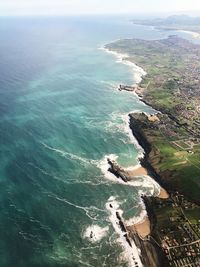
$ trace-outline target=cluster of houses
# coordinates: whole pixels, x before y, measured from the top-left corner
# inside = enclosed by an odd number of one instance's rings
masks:
[[[196,243],[193,243],[195,244],[179,247],[177,247],[169,249],[164,249],[164,251],[169,261],[170,266],[177,267],[189,266],[196,267],[200,266],[200,241]],[[183,256],[184,254],[184,258]]]
[[[166,218],[170,221],[170,224],[164,222],[158,227],[161,227],[159,237],[162,249],[169,262],[169,266],[176,267],[183,267],[187,266],[194,267],[200,267],[200,220],[195,224],[193,221],[193,225],[185,215],[185,211],[197,208],[197,205],[186,200],[183,195],[175,191],[168,200],[162,201],[158,199],[156,201],[157,213],[161,209],[166,209],[171,210],[168,214]]]

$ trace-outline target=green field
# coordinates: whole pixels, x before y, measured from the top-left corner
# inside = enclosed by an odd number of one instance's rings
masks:
[[[143,97],[146,102],[156,109],[175,118],[175,120],[170,119],[165,115],[160,115],[160,121],[159,125],[150,123],[146,117],[142,115],[138,117],[138,123],[152,147],[152,151],[149,155],[149,161],[160,176],[169,183],[176,189],[183,193],[189,198],[195,201],[200,201],[199,197],[200,187],[200,146],[190,147],[189,138],[200,135],[200,128],[194,124],[195,120],[200,120],[200,112],[196,108],[200,103],[199,93],[200,75],[200,47],[176,36],[170,36],[169,38],[161,40],[147,41],[148,40],[130,39],[120,40],[108,45],[108,49],[128,55],[126,59],[135,63],[141,67],[148,73],[143,79],[140,85],[144,90]]]
[[[168,119],[165,122],[165,115],[160,114],[158,116],[161,122],[159,123],[150,122],[145,114],[132,114],[135,123],[133,127],[138,127],[143,134],[145,138],[151,145],[151,151],[149,154],[148,159],[151,164],[160,176],[162,180],[173,186],[173,188],[183,193],[189,199],[196,202],[200,200],[199,198],[200,186],[200,145],[194,146],[192,151],[188,151],[187,149],[182,149],[172,143],[171,138],[163,134],[158,128],[165,123],[167,128],[171,129],[176,128],[176,124],[172,121]],[[183,128],[179,128],[175,130],[180,132],[182,136],[184,133],[184,138],[190,135]]]
[[[135,63],[144,69],[147,73],[140,85],[141,87],[146,89],[144,95],[144,100],[156,109],[164,111],[173,115],[182,123],[188,124],[188,129],[194,127],[193,123],[195,119],[200,119],[199,111],[195,109],[200,103],[198,95],[199,95],[199,89],[200,75],[199,71],[200,65],[200,46],[196,46],[188,41],[175,36],[170,36],[168,39],[151,41],[135,39],[126,39],[117,41],[106,46],[108,49],[129,55],[125,59]],[[184,107],[184,111],[177,109],[177,106]],[[189,110],[193,110],[194,114],[189,113]],[[196,129],[198,130],[200,135],[200,129]]]

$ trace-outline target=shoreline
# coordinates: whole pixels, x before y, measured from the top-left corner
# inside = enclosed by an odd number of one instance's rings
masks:
[[[147,215],[146,215],[143,220],[143,221],[137,223],[129,226],[127,226],[127,228],[130,232],[134,232],[137,233],[140,238],[143,239],[147,238],[148,236],[151,232],[150,225],[150,221]]]
[[[132,236],[133,241],[141,252],[139,257],[144,256],[143,263],[150,261],[152,256],[156,259],[154,263],[157,262],[156,266],[161,266],[162,264],[160,260],[160,256],[162,253],[162,251],[150,242],[148,246],[153,247],[149,250],[145,244],[146,240],[148,240],[151,235],[151,231],[154,227],[154,223],[152,223],[152,216],[148,217],[150,213],[151,215],[151,211],[142,195],[141,194],[142,205],[142,210],[140,214],[140,220],[137,222],[130,225],[127,225],[127,229],[130,237]],[[161,199],[169,199],[170,195],[160,182],[161,181],[158,174],[153,169],[153,167],[149,165],[147,158],[150,151],[150,144],[144,145],[141,144],[140,140],[137,135],[136,136],[133,129],[131,126],[131,117],[129,112],[129,127],[131,131],[132,135],[137,143],[138,155],[140,149],[144,150],[142,156],[138,156],[139,164],[135,166],[126,169],[128,173],[135,177],[144,175],[149,177],[157,182],[159,186],[159,193],[155,196],[152,195],[152,197],[157,197]],[[130,66],[134,72],[136,66],[136,70],[139,70],[139,77],[133,81],[135,82],[134,86],[138,87],[142,81],[143,77],[147,75],[147,74],[143,69],[132,62],[127,60],[128,55],[118,53],[109,49],[104,46],[104,51],[111,54],[115,55],[119,59],[121,63]],[[134,90],[133,92],[144,105],[146,104],[143,99],[143,95],[141,94],[140,90]],[[155,111],[154,116],[161,111]],[[144,250],[144,255],[142,255],[142,247]],[[146,255],[149,253],[151,254],[150,258]],[[127,223],[127,221],[124,222]]]
[[[196,39],[200,39],[200,33],[194,31],[184,30],[175,29],[175,31],[176,31],[189,34],[193,36],[192,37]]]
[[[134,217],[124,222],[127,224],[127,228],[130,232],[134,232],[138,234],[139,237],[143,240],[148,237],[151,233],[151,224],[150,219],[148,215],[148,211],[146,206],[144,202],[142,204],[143,209],[140,214],[139,216],[139,220],[136,222],[133,221],[136,220],[136,217]],[[147,176],[151,178],[152,179],[154,179],[150,176],[149,176],[148,171],[147,169],[138,164],[138,165],[135,166],[131,168],[128,168],[124,169],[128,175],[129,175],[134,178],[134,177]],[[152,197],[156,197],[162,200],[162,199],[165,200],[169,198],[170,196],[168,192],[159,184],[159,192],[158,194],[154,196],[152,194]]]
[[[106,47],[107,44],[104,45],[104,46],[100,48],[102,50],[109,54],[110,54],[114,55],[117,59],[116,63],[121,63],[128,66],[132,68],[133,71],[133,77],[135,84],[132,84],[132,86],[138,86],[138,84],[142,81],[143,77],[147,75],[146,71],[144,69],[133,62],[132,62],[129,60],[128,59],[129,55],[127,54],[119,53],[115,51],[113,51],[107,48]],[[134,73],[135,70],[136,73]],[[138,97],[137,93],[136,94]],[[120,38],[119,40],[121,40]]]
[[[133,220],[127,220],[130,231],[130,236],[141,250],[142,260],[145,267],[157,267],[181,264],[180,258],[185,258],[189,264],[194,262],[185,251],[179,249],[179,256],[177,256],[177,249],[186,240],[186,248],[190,249],[194,241],[198,243],[200,237],[194,229],[198,228],[199,216],[199,180],[200,170],[197,164],[190,164],[199,160],[200,132],[195,120],[199,117],[199,110],[195,108],[198,104],[199,86],[199,57],[200,45],[186,38],[172,35],[163,40],[155,40],[151,42],[140,39],[124,39],[116,43],[107,44],[107,49],[122,53],[129,53],[128,59],[142,66],[148,73],[136,87],[131,87],[131,83],[120,85],[119,89],[136,93],[141,101],[155,110],[142,111],[129,113],[129,126],[134,137],[144,150],[143,157],[140,157],[140,164],[148,173],[159,185],[153,184],[153,190],[145,190],[145,186],[152,182],[141,178],[142,191],[138,191],[141,196],[148,217],[143,216],[143,222],[137,223]],[[111,162],[111,171],[116,177],[128,182],[134,179],[116,164]],[[186,220],[188,224],[188,230],[192,234],[188,237],[184,230]],[[196,78],[192,93],[188,89]],[[188,111],[188,103],[190,103],[192,112]],[[140,175],[145,173],[137,172],[132,174]],[[198,254],[195,245],[193,250]],[[137,165],[134,171],[140,169]],[[164,53],[166,57],[162,58]]]
[[[124,169],[128,175],[134,178],[134,177],[147,176],[154,180],[154,179],[149,173],[147,169],[147,168],[144,167],[140,164],[137,165],[132,167],[126,168]],[[159,193],[154,197],[157,197],[161,199],[168,199],[169,197],[169,193],[165,190],[167,189],[163,188],[158,182],[159,186]]]
[[[159,195],[158,193],[157,197],[161,196],[161,198],[165,199],[169,197],[169,193],[167,191],[163,186],[160,179],[156,179],[155,180],[155,176],[158,178],[158,174],[155,173],[154,169],[152,173],[152,168],[149,169],[149,164],[146,164],[146,158],[149,152],[149,143],[147,146],[143,146],[140,142],[139,138],[135,134],[131,126],[131,121],[130,114],[132,113],[131,110],[128,114],[129,118],[129,128],[131,132],[132,137],[134,138],[134,142],[133,143],[137,150],[138,150],[138,154],[137,158],[139,162],[139,164],[135,166],[131,166],[126,169],[129,170],[133,170],[133,174],[136,168],[139,168],[136,172],[138,176],[148,175],[148,176],[154,180],[159,184],[160,188]],[[114,55],[117,59],[121,60],[116,62],[118,62],[127,65],[131,67],[135,67],[133,68],[133,72],[136,66],[138,70],[143,70],[140,72],[140,76],[138,80],[139,81],[133,81],[136,82],[130,86],[136,86],[136,87],[135,91],[130,92],[135,94],[140,102],[141,102],[145,105],[149,106],[153,109],[154,108],[147,103],[146,103],[140,90],[137,89],[137,87],[140,87],[140,83],[142,82],[143,77],[147,75],[147,72],[141,67],[132,62],[127,59],[129,56],[128,54],[124,54],[113,51],[107,48],[106,47],[107,43],[100,48],[101,49],[107,53]],[[153,116],[162,111],[157,111],[155,110]],[[145,217],[144,215],[144,218],[140,220],[142,222]],[[143,153],[141,154],[141,149]],[[154,175],[156,176],[152,175],[152,174],[156,174]]]

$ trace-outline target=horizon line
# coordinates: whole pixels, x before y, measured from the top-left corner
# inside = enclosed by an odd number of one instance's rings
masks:
[[[35,13],[31,14],[4,14],[0,14],[0,17],[64,17],[81,16],[85,17],[86,16],[92,16],[90,17],[99,16],[127,16],[125,15],[134,16],[134,15],[141,16],[139,15],[144,16],[146,15],[151,16],[159,15],[161,16],[173,14],[174,15],[187,15],[194,16],[195,12],[197,17],[197,13],[199,17],[200,15],[200,10],[184,10],[176,11],[178,10],[174,11],[169,11],[163,12],[158,11],[152,12],[132,12],[112,13],[73,13],[53,14],[46,14],[48,13],[38,14]]]

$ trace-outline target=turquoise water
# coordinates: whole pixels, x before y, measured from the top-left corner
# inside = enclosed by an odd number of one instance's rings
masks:
[[[127,18],[88,18],[73,17],[69,18],[1,18],[0,29],[0,97],[1,101],[0,110],[0,208],[0,266],[30,267],[35,266],[64,266],[68,267],[85,266],[127,266],[126,259],[120,254],[124,249],[117,240],[118,236],[112,226],[106,204],[111,196],[115,197],[124,211],[124,217],[128,219],[139,215],[142,209],[140,202],[139,193],[153,191],[154,185],[142,178],[130,187],[111,179],[105,171],[106,155],[112,154],[118,157],[118,162],[126,166],[137,165],[138,150],[134,145],[128,130],[128,112],[136,110],[151,112],[152,110],[139,101],[136,96],[125,92],[119,92],[116,87],[121,83],[133,84],[133,69],[117,61],[116,57],[100,49],[102,45],[115,39],[131,37],[153,39],[166,37],[168,33],[141,26],[133,26]],[[86,230],[93,225],[101,227],[106,231],[95,243],[87,238]]]

